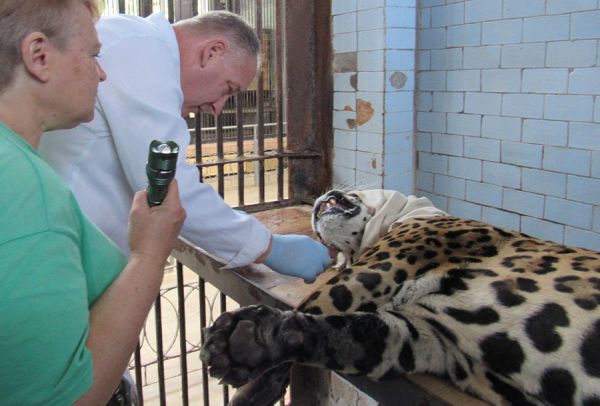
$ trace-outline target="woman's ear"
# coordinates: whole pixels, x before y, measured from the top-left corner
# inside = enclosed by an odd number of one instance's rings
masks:
[[[40,32],[32,32],[25,37],[21,43],[21,53],[22,61],[26,71],[33,77],[42,82],[47,82],[50,78],[50,67],[51,53],[55,49],[46,35]]]

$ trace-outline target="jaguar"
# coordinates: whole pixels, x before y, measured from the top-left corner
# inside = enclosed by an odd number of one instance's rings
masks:
[[[379,215],[362,193],[333,190],[320,197],[315,203],[312,220],[315,233],[333,252],[342,254],[336,274],[309,294],[294,311],[283,311],[263,305],[248,306],[223,314],[205,331],[201,359],[209,365],[211,375],[239,388],[231,403],[235,405],[271,405],[285,392],[291,363],[316,366],[352,375],[362,375],[376,381],[395,379],[403,374],[428,373],[443,377],[464,391],[495,405],[600,405],[600,253],[543,240],[515,231],[473,220],[454,217],[430,207],[427,199],[407,216],[399,216],[389,225],[384,221],[378,226],[380,233],[366,233],[369,223]],[[361,243],[367,236],[372,242],[363,247]]]

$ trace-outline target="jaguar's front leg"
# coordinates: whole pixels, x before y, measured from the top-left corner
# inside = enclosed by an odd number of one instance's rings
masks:
[[[294,312],[285,312],[263,305],[245,307],[223,314],[216,320],[212,326],[203,330],[205,340],[201,352],[201,358],[209,367],[210,376],[221,378],[223,382],[236,387],[240,387],[270,369],[286,362],[294,360],[303,338],[301,330],[305,328],[302,317],[298,317]]]
[[[386,312],[378,313],[358,313],[338,315],[313,315],[291,311],[282,311],[260,305],[242,308],[223,315],[209,328],[205,329],[205,342],[201,354],[202,359],[210,366],[210,374],[226,383],[238,387],[268,370],[285,362],[294,362],[328,368],[347,373],[367,375],[374,379],[379,379],[404,372],[408,372],[415,367],[414,360],[403,365],[401,355],[406,353],[406,348],[415,337],[411,337],[410,323]]]

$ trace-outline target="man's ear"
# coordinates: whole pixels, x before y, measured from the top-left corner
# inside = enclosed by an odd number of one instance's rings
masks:
[[[50,78],[50,66],[51,52],[54,48],[46,35],[40,32],[32,32],[25,37],[21,43],[21,52],[23,64],[27,72],[33,77],[42,82],[47,82]]]
[[[201,66],[204,67],[209,63],[219,59],[224,55],[229,47],[227,41],[220,39],[215,39],[205,43],[201,50],[200,54],[200,58]]]

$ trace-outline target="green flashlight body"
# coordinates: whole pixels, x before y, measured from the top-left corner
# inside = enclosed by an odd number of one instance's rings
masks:
[[[147,197],[149,207],[161,205],[167,193],[170,182],[175,176],[177,160],[179,150],[179,146],[173,141],[169,141],[153,140],[149,147],[149,153],[146,168],[146,173],[148,178]]]

